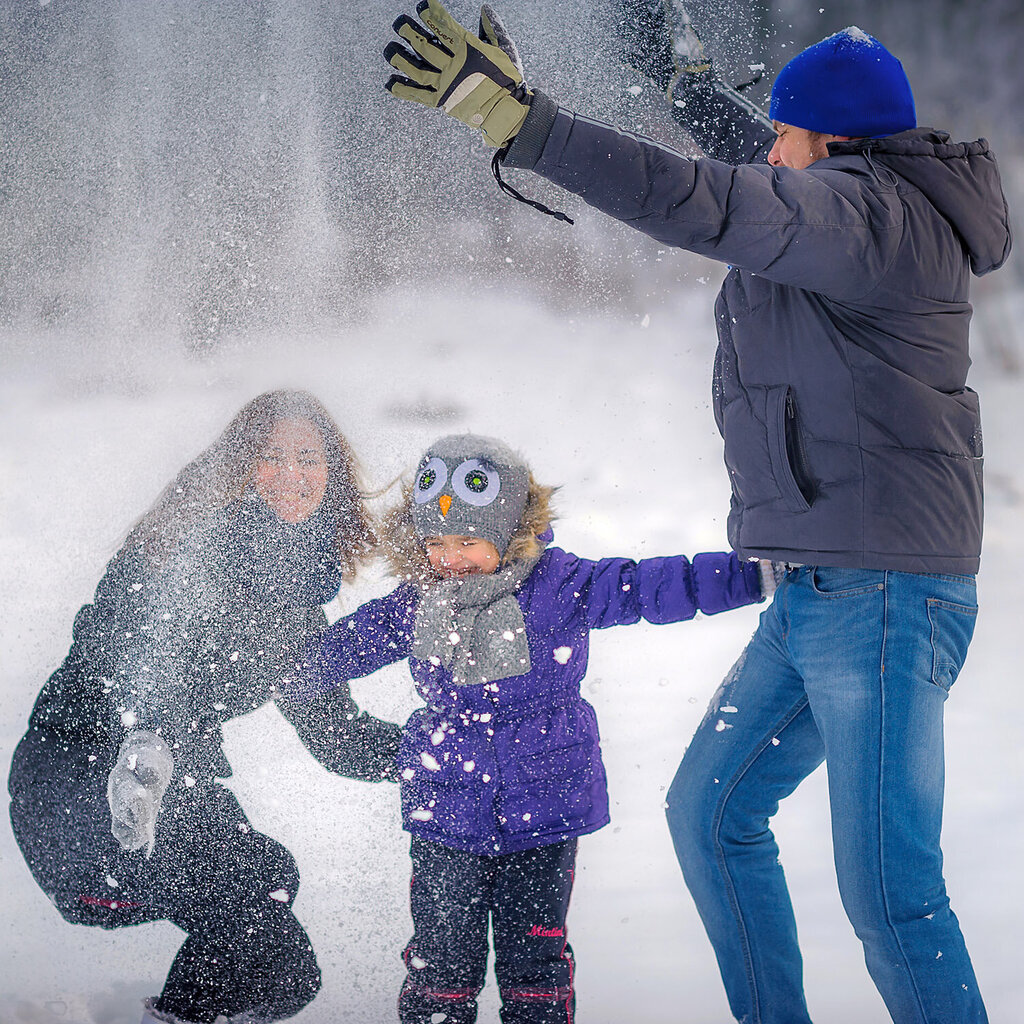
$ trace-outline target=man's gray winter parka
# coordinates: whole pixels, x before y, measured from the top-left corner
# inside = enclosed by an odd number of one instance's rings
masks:
[[[829,156],[805,170],[687,158],[646,139],[564,110],[537,92],[527,121],[503,162],[529,168],[581,196],[586,202],[661,241],[730,264],[715,308],[719,341],[714,380],[714,407],[733,489],[728,538],[739,554],[807,564],[942,573],[974,573],[978,569],[982,527],[982,438],[977,395],[967,386],[970,274],[986,274],[1006,261],[1010,246],[1007,212],[995,161],[984,141],[954,144],[941,132],[921,128],[890,137],[829,144]]]

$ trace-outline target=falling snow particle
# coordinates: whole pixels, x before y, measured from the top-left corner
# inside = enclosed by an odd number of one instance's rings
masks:
[[[112,876],[108,874],[106,877],[106,884],[111,888],[119,888],[119,884],[116,879]]]
[[[413,968],[420,970],[427,966],[427,962],[418,956],[411,956],[409,962]]]
[[[287,903],[289,899],[289,895],[288,891],[282,888],[269,893],[269,898],[282,903]]]
[[[565,665],[571,656],[573,648],[567,646],[563,646],[553,650],[553,659],[560,664]]]
[[[775,746],[776,746],[780,745],[780,741],[777,737],[773,737],[771,743]]]
[[[437,771],[441,768],[439,762],[432,756],[428,753],[424,751],[420,755],[421,764],[430,771]]]
[[[127,729],[134,728],[138,720],[136,714],[130,711],[127,711],[122,713],[120,720],[122,725]]]
[[[471,760],[463,763],[463,767],[464,771],[468,772],[472,772],[475,768],[475,762]]]
[[[430,821],[433,817],[433,812],[424,808],[422,808],[411,811],[410,816],[413,820],[422,821]]]

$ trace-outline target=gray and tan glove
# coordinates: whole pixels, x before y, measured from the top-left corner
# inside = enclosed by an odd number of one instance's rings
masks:
[[[129,733],[120,746],[117,760],[108,777],[107,797],[112,819],[111,831],[124,850],[133,851],[145,848],[147,858],[152,854],[155,844],[156,822],[162,800],[174,770],[173,756],[164,740],[153,732],[139,730]]]
[[[486,143],[499,149],[509,143],[521,128],[529,110],[530,91],[525,85],[523,71],[518,55],[500,20],[486,4],[481,11],[479,37],[461,26],[437,0],[423,0],[416,6],[422,25],[404,14],[395,20],[393,28],[409,47],[391,41],[384,51],[385,59],[401,74],[390,76],[384,87],[397,97],[440,109],[471,127],[482,129]]]

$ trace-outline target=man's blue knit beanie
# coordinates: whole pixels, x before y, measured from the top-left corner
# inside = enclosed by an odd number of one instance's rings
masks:
[[[916,112],[911,88],[901,63],[878,41],[858,28],[849,27],[802,51],[782,68],[773,86],[770,107],[770,119],[807,130],[856,138],[885,136],[916,127]]]

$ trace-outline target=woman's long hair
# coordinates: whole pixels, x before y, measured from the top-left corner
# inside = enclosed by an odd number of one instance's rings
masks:
[[[328,481],[321,509],[332,525],[338,561],[347,579],[375,547],[376,539],[364,501],[359,469],[351,449],[334,420],[318,400],[306,391],[278,390],[258,395],[238,412],[215,442],[189,463],[175,477],[131,531],[123,549],[140,548],[147,557],[159,564],[174,550],[185,533],[211,513],[241,498],[250,486],[258,461],[275,426],[282,420],[299,419],[310,421],[322,435],[328,466]]]

